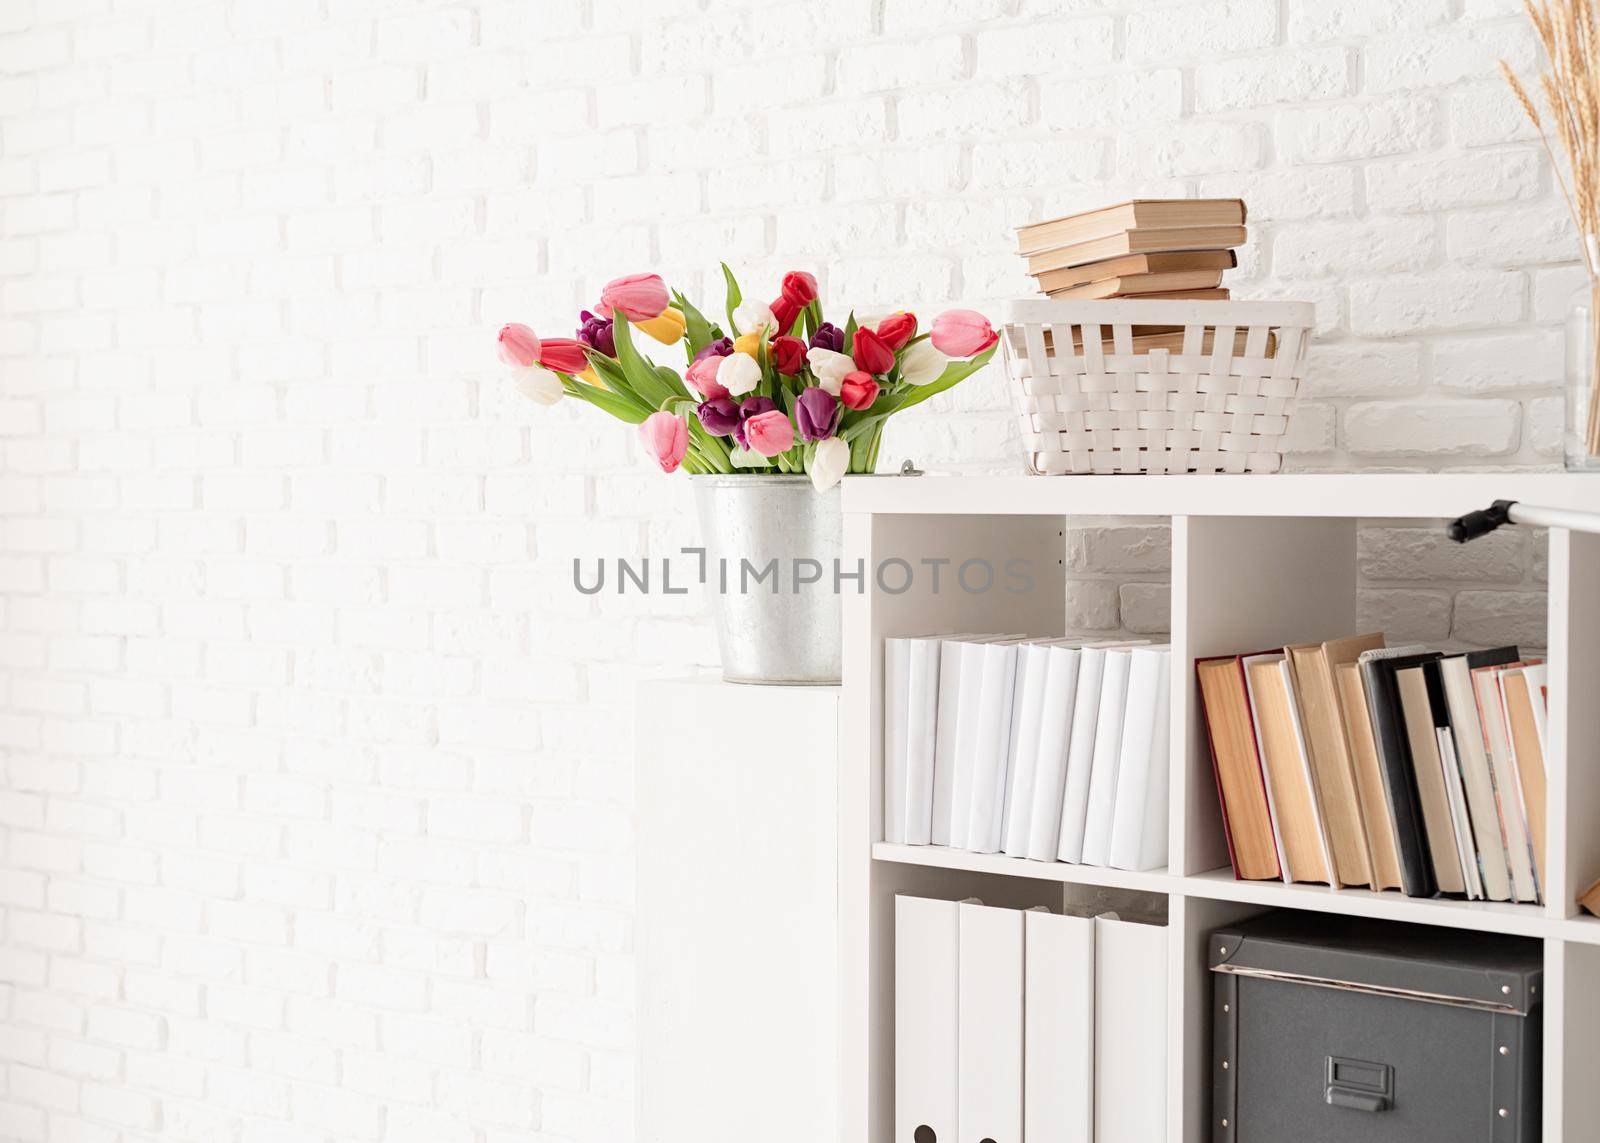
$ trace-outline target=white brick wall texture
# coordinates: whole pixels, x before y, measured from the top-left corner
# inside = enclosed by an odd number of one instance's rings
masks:
[[[720,258],[760,292],[791,266],[815,271],[831,305],[987,308],[1028,289],[1009,232],[1020,221],[1136,195],[1243,195],[1253,207],[1237,292],[1316,300],[1322,326],[1293,468],[1543,466],[1558,461],[1560,334],[1574,246],[1545,161],[1493,70],[1498,55],[1527,71],[1535,49],[1516,4],[1499,0],[300,0],[3,0],[0,25],[0,1138],[24,1143],[225,1140],[231,1143],[625,1141],[633,1138],[629,705],[633,680],[716,661],[698,597],[583,597],[568,587],[572,555],[669,553],[693,536],[686,481],[653,474],[625,430],[583,409],[522,404],[492,358],[491,331],[512,318],[561,336],[608,276],[651,268],[716,306]],[[1541,641],[1543,564],[1534,537],[1509,533],[1457,552],[1424,527],[1363,529],[1364,619],[1406,639]],[[1085,521],[1071,533],[1074,625],[1098,631],[1164,629],[1167,531]],[[895,426],[884,458],[983,472],[1017,467],[1006,392],[993,371]]]

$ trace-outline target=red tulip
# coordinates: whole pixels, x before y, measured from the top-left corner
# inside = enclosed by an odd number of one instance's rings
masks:
[[[527,326],[520,323],[510,323],[502,326],[498,336],[498,354],[501,361],[506,365],[518,368],[528,368],[539,364],[542,340]]]
[[[562,338],[543,340],[539,364],[552,371],[574,375],[580,373],[589,366],[585,351],[587,347],[580,341]]]
[[[603,288],[598,309],[606,316],[612,316],[614,311],[619,312],[629,321],[642,322],[658,317],[668,308],[670,297],[664,281],[657,274],[634,274],[615,279]]]
[[[873,404],[880,391],[879,385],[870,374],[858,371],[847,374],[841,383],[840,400],[849,409],[856,411],[867,409]]]
[[[931,339],[935,348],[949,357],[970,358],[988,349],[998,341],[998,335],[983,315],[971,310],[951,310],[940,315],[934,320]]]
[[[770,347],[770,356],[776,370],[782,375],[791,376],[798,374],[805,364],[807,348],[805,342],[794,336],[779,336],[772,341]]]
[[[892,351],[899,351],[915,335],[917,324],[915,316],[907,312],[900,312],[891,315],[878,324],[876,333]]]
[[[818,297],[818,286],[815,277],[809,273],[801,271],[791,271],[784,276],[781,289],[783,297],[794,303],[797,308],[802,308]]]
[[[884,374],[893,368],[895,359],[894,352],[875,331],[864,328],[858,328],[855,333],[850,354],[858,368],[872,374]]]
[[[780,334],[788,334],[793,327],[802,307],[786,297],[782,296],[772,302],[770,307],[775,319],[775,333]]]

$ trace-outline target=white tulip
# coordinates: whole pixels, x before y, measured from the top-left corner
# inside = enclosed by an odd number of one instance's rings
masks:
[[[924,340],[915,343],[903,352],[900,379],[911,385],[926,385],[938,380],[945,370],[950,359],[932,345],[931,340]]]
[[[542,406],[552,406],[562,400],[564,393],[562,382],[555,374],[541,367],[535,366],[517,370],[515,376],[515,384],[519,392],[531,401]]]
[[[758,301],[745,301],[735,308],[732,317],[736,329],[740,335],[757,332],[764,329],[776,332],[777,320],[770,307]]]
[[[840,396],[842,380],[850,373],[858,370],[854,362],[848,355],[818,347],[809,350],[806,355],[808,364],[823,389],[836,397]]]
[[[818,442],[808,466],[808,472],[815,489],[819,492],[826,491],[838,483],[847,470],[850,459],[850,446],[836,436]]]
[[[736,352],[724,357],[717,369],[716,381],[733,396],[743,396],[753,391],[761,381],[762,371],[758,361],[746,354]]]

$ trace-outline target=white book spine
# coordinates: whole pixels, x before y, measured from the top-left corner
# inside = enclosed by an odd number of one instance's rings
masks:
[[[1128,650],[1107,650],[1096,730],[1093,762],[1083,838],[1082,864],[1106,866],[1110,855],[1110,839],[1118,779],[1127,685],[1132,656]]]
[[[1449,727],[1436,727],[1435,735],[1454,835],[1458,860],[1469,900],[1481,900],[1486,897],[1475,839],[1470,823],[1453,736]]]
[[[1134,648],[1132,654],[1117,790],[1108,862],[1112,867],[1130,870],[1148,870],[1167,865],[1167,809],[1169,789],[1170,652],[1165,648]]]
[[[900,896],[896,898],[895,985],[895,1139],[913,1140],[922,1126],[932,1130],[936,1139],[956,1139],[957,1128],[960,912],[958,903]]]
[[[936,845],[950,845],[952,790],[955,777],[960,699],[962,644],[946,639],[939,646],[940,667],[935,742],[930,843]]]
[[[984,646],[976,748],[971,785],[971,798],[968,815],[966,849],[974,852],[991,853],[999,851],[1002,806],[1010,751],[1010,736],[1014,720],[1013,703],[1018,647],[1013,644],[993,644]]]
[[[1167,929],[1163,926],[1138,924],[1103,917],[1095,919],[1096,1012],[1095,1143],[1149,1143],[1166,1138],[1167,986]]]
[[[1004,825],[1000,850],[1012,856],[1026,856],[1037,789],[1038,772],[1050,649],[1044,645],[1025,645],[1019,649],[1014,707],[1016,715],[1013,725],[1011,757],[1004,804]]]
[[[924,845],[930,843],[931,831],[938,693],[939,645],[937,640],[919,639],[911,642],[909,669],[910,679],[907,709],[905,818],[904,839],[907,844]]]
[[[961,901],[960,911],[958,1079],[958,1139],[973,1140],[1022,1140],[1023,1067],[1023,1016],[1024,912]]]
[[[958,848],[967,848],[974,776],[981,739],[981,716],[984,673],[984,644],[961,644],[959,713],[951,794],[949,845]]]
[[[1093,1139],[1094,964],[1095,922],[1092,918],[1056,915],[1032,909],[1025,914],[1024,1097],[1024,1139],[1048,1143],[1086,1143]]]
[[[1051,647],[1048,653],[1033,801],[1029,823],[1026,856],[1032,860],[1049,861],[1056,859],[1059,847],[1064,794],[1071,737],[1073,731],[1081,650],[1068,647]]]
[[[1539,663],[1524,668],[1523,672],[1529,691],[1531,709],[1541,753],[1546,760],[1550,757],[1550,748],[1548,738],[1548,711],[1546,695],[1546,689],[1548,685],[1548,664]]]
[[[891,843],[904,843],[905,804],[907,769],[907,713],[910,679],[910,640],[902,638],[888,638],[885,645],[885,666],[883,690],[884,708],[884,839]]]
[[[1081,652],[1068,749],[1068,759],[1062,798],[1057,859],[1071,863],[1081,862],[1104,672],[1107,652],[1099,648],[1084,648]]]
[[[1508,901],[1512,896],[1507,847],[1494,799],[1493,779],[1484,745],[1483,729],[1477,712],[1468,665],[1464,658],[1451,658],[1441,663],[1441,679],[1449,711],[1455,751],[1477,854],[1484,895],[1489,900]]]

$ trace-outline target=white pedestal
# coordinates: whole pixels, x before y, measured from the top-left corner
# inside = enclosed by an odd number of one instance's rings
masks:
[[[839,688],[738,686],[708,677],[640,684],[636,704],[637,926],[639,1082],[638,1139],[646,1143],[825,1143],[838,1139],[838,1065],[837,825]]]

